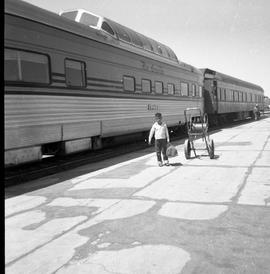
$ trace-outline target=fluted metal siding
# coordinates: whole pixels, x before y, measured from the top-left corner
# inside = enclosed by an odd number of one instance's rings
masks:
[[[236,112],[251,111],[253,110],[255,103],[245,102],[225,102],[223,101],[218,103],[218,112],[219,114],[226,113]]]
[[[6,142],[5,147],[29,146],[33,144],[39,144],[67,139],[87,137],[86,131],[92,136],[101,134],[105,136],[120,134],[146,129],[152,124],[154,113],[158,111],[162,113],[165,119],[169,121],[169,125],[177,124],[179,120],[183,120],[183,113],[185,108],[189,107],[202,106],[201,100],[193,101],[159,100],[131,99],[86,97],[64,96],[28,95],[5,95],[5,122]],[[147,108],[148,104],[158,105],[158,109],[149,111]],[[95,130],[85,130],[88,122],[94,122],[93,126]],[[63,128],[67,128],[65,138],[63,135]],[[71,128],[67,129],[68,124]],[[91,127],[91,123],[87,125]],[[34,135],[30,133],[34,131]]]

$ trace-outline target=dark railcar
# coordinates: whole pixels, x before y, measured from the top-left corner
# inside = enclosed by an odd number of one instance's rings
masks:
[[[253,110],[256,103],[262,111],[263,109],[263,103],[264,93],[263,89],[259,86],[213,70],[207,68],[201,70],[204,76],[203,96],[204,98],[205,112],[208,113],[209,119],[212,124],[215,124],[219,122],[223,122],[227,120],[240,119],[244,119],[247,117],[253,116]]]

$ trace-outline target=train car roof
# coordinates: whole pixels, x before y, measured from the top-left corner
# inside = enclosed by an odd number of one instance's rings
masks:
[[[172,51],[171,56],[175,56],[171,59],[164,56],[140,47],[136,47],[130,43],[124,43],[117,39],[110,37],[107,39],[104,38],[104,32],[99,29],[90,27],[87,25],[81,24],[50,11],[41,8],[26,2],[19,0],[5,0],[5,13],[24,18],[30,20],[34,21],[78,35],[84,37],[103,43],[107,44],[111,46],[121,48],[139,55],[177,67],[187,71],[202,75],[201,71],[193,66],[179,61],[174,53],[170,48],[154,40],[136,32],[129,29],[109,19],[103,19],[102,23],[105,21],[113,26],[113,28],[121,28],[121,30],[131,33],[134,37],[137,35],[142,39],[155,46],[160,45],[162,49],[166,48],[166,51]]]
[[[258,90],[259,91],[264,92],[263,88],[255,84],[245,81],[242,80],[229,75],[224,74],[210,69],[208,68],[202,68],[201,70],[205,77],[207,74],[210,78],[212,74],[218,80],[224,81],[224,82],[249,88]]]
[[[160,55],[173,61],[178,62],[178,59],[176,55],[171,49],[171,48],[163,44],[141,34],[108,18],[104,17],[82,9],[75,9],[71,10],[61,11],[60,15],[82,24],[89,26],[89,27],[103,31],[123,42],[150,52]]]

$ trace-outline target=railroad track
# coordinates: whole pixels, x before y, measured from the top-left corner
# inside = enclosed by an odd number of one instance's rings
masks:
[[[30,164],[30,163],[19,167],[9,168],[5,169],[5,187],[22,183],[36,179],[41,178],[45,176],[50,175],[63,171],[72,169],[82,165],[94,163],[100,161],[122,155],[135,151],[146,148],[147,144],[143,142],[137,142],[139,143],[128,144],[119,146],[112,148],[108,148],[101,150],[88,152],[78,153],[74,155],[71,155],[59,157],[54,157],[42,159],[42,161]]]

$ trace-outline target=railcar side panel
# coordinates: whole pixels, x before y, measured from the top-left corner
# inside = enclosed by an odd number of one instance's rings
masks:
[[[184,121],[183,113],[186,107],[198,107],[203,109],[203,99],[199,95],[198,91],[203,84],[202,73],[186,64],[182,65],[162,57],[135,49],[129,51],[127,46],[118,46],[121,44],[114,40],[102,42],[102,37],[97,30],[89,29],[89,34],[86,27],[32,7],[28,9],[28,4],[19,3],[20,8],[14,8],[14,15],[10,6],[5,18],[5,48],[15,55],[20,52],[24,53],[39,54],[46,57],[48,61],[49,81],[43,84],[18,81],[11,77],[5,86],[5,154],[9,155],[6,163],[17,163],[39,159],[41,150],[44,145],[60,142],[66,151],[70,152],[93,148],[91,138],[97,136],[101,138],[149,130],[152,123],[154,113],[158,111],[162,113],[169,126],[175,126]],[[143,79],[151,82],[150,89],[145,91],[142,83]],[[25,148],[29,150],[27,159],[24,159]],[[183,92],[181,84],[185,83],[187,90]],[[17,59],[9,59],[10,66]],[[34,12],[41,12],[38,16],[30,14]],[[56,27],[52,26],[49,19],[55,22]],[[31,74],[29,62],[28,73]],[[22,12],[22,4],[25,12]],[[76,66],[80,65],[80,71]]]

